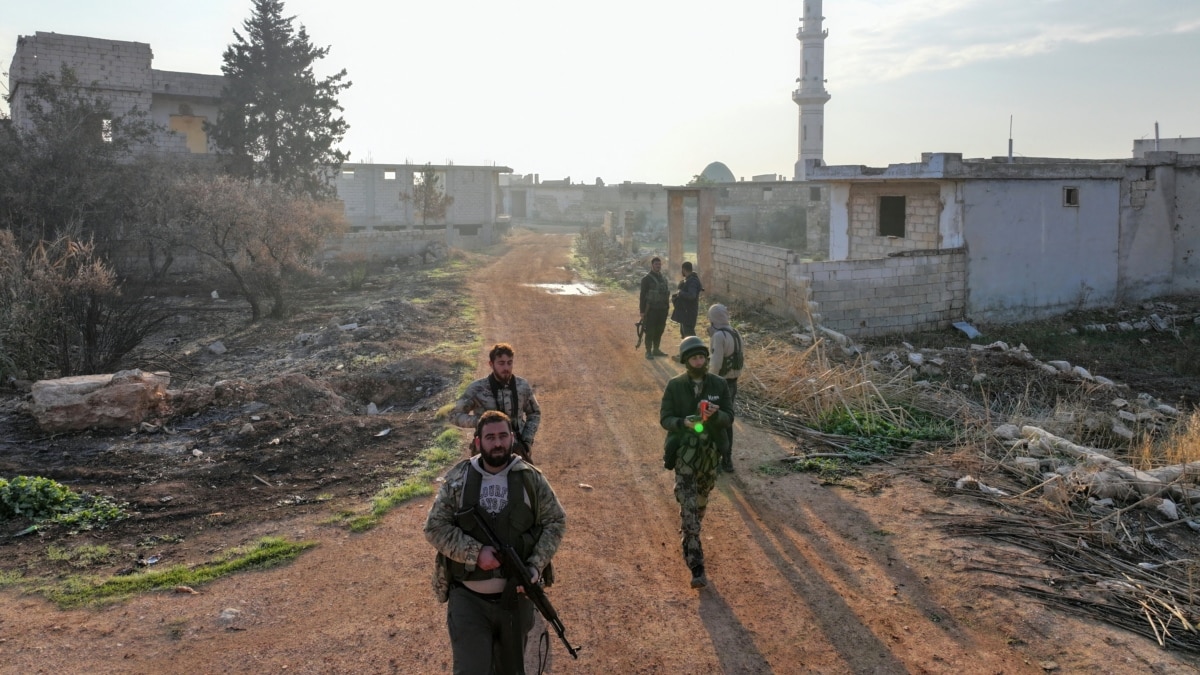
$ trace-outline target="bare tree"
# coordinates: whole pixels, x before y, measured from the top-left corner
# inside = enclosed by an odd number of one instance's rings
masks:
[[[194,251],[230,277],[250,304],[252,322],[262,318],[264,300],[271,299],[270,317],[279,318],[287,311],[286,290],[303,277],[317,273],[320,253],[326,238],[343,230],[345,223],[340,211],[331,203],[319,201],[311,197],[288,194],[281,186],[218,175],[210,179],[179,181],[175,187],[176,198],[169,223],[175,233],[168,236]]]

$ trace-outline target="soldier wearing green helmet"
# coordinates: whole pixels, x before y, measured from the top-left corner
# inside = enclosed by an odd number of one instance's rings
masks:
[[[688,336],[679,345],[679,360],[687,368],[685,372],[671,379],[664,390],[660,410],[660,425],[668,431],[664,449],[664,467],[675,472],[675,498],[680,505],[683,557],[692,575],[691,586],[698,589],[707,585],[700,530],[710,492],[715,485],[718,465],[727,439],[725,431],[732,421],[728,386],[724,378],[708,372],[709,350],[704,341],[696,336]]]

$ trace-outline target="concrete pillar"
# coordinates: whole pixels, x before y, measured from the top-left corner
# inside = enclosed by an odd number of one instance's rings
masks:
[[[713,258],[712,235],[714,223],[716,197],[714,188],[706,188],[695,191],[698,203],[697,214],[697,258],[696,265],[702,286],[706,289],[713,288]]]
[[[668,278],[678,275],[683,259],[684,228],[683,219],[683,207],[684,197],[687,191],[668,189],[668,257],[666,266]]]

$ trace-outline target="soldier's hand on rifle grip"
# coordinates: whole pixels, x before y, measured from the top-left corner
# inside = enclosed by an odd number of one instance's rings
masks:
[[[495,548],[484,545],[480,551],[477,562],[477,567],[482,570],[489,571],[499,568],[501,564]]]

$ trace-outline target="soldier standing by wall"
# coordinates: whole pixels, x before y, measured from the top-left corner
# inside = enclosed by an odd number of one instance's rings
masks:
[[[660,348],[661,341],[669,309],[670,293],[668,282],[661,272],[662,262],[658,256],[651,259],[651,271],[642,278],[641,283],[639,305],[640,316],[645,332],[646,359],[652,359],[657,356],[667,356]]]
[[[700,280],[690,261],[684,261],[682,265],[683,280],[679,282],[678,290],[672,297],[674,308],[671,319],[679,324],[682,338],[695,335],[695,327],[698,316],[699,297],[703,290]]]
[[[709,367],[711,371],[724,378],[727,384],[729,393],[729,412],[731,417],[736,415],[736,399],[738,378],[741,374],[744,362],[743,344],[739,333],[731,326],[728,309],[722,304],[711,305],[708,311],[711,361]],[[730,473],[734,470],[731,459],[733,428],[732,421],[726,430],[727,441],[722,450],[720,468],[722,472]]]

